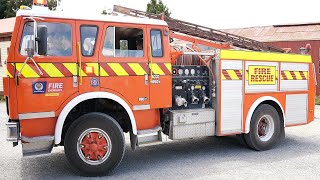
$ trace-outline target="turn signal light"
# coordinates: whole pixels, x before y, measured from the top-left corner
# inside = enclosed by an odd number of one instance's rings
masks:
[[[20,10],[31,10],[31,8],[27,6],[21,5],[20,8]]]

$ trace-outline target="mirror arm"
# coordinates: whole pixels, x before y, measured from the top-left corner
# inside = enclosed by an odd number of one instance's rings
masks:
[[[34,38],[33,36],[34,42],[34,49],[35,55],[32,56],[38,56],[38,52],[36,44],[37,43],[36,39],[37,41],[37,23],[35,19],[45,20],[43,19],[45,18],[33,17],[24,17],[24,19],[28,19],[34,22]],[[20,77],[25,66],[28,60],[31,60],[39,72],[40,75],[43,75],[43,73],[37,64],[32,57],[27,57],[23,64],[23,65],[18,74],[18,77]]]
[[[40,75],[43,75],[43,73],[37,64],[32,57],[26,57],[28,58],[24,61],[23,65],[18,74],[18,77],[20,77],[24,68],[27,63],[28,60],[31,60],[35,66],[38,70]]]

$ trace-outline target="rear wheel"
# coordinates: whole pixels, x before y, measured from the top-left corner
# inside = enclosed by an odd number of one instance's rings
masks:
[[[279,137],[280,133],[280,125],[281,127],[280,119],[279,115],[275,108],[267,104],[261,104],[255,111],[252,117],[250,125],[250,131],[248,134],[244,134],[244,137],[245,141],[249,147],[255,150],[261,151],[271,149]]]
[[[108,174],[110,172],[119,165],[123,157],[124,153],[124,138],[123,133],[121,128],[115,120],[111,117],[105,114],[101,113],[90,113],[82,116],[71,125],[66,135],[65,140],[65,153],[69,161],[81,174],[89,176],[95,176]]]

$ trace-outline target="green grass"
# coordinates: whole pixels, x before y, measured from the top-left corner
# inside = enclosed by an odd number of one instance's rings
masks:
[[[320,105],[320,97],[318,97],[320,96],[316,97],[315,102],[316,105]]]
[[[5,101],[4,96],[0,96],[0,101]]]

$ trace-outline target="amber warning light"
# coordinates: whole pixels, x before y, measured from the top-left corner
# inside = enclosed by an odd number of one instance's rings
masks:
[[[47,0],[34,0],[33,3],[33,5],[39,6],[43,6],[47,7]]]

